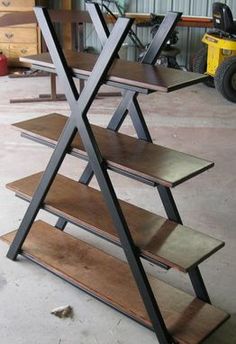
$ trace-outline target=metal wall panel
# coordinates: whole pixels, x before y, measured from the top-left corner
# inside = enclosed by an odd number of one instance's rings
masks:
[[[172,9],[173,7],[173,0],[160,1],[156,0],[155,3],[154,7],[154,11],[155,13],[159,13],[163,14]]]
[[[147,12],[152,13],[154,10],[154,6],[155,0],[144,0],[142,1],[136,1],[136,6],[137,12],[141,13],[145,13]],[[134,0],[133,2],[135,2]]]
[[[194,16],[207,16],[208,12],[209,4],[209,0],[202,0],[200,1],[191,1],[190,12],[189,14]]]

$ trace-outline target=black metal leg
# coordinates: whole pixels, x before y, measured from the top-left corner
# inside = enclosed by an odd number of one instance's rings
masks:
[[[165,187],[161,185],[157,185],[157,188],[163,205],[165,209],[165,211],[169,220],[173,221],[180,224],[183,224],[179,213],[170,188]]]
[[[128,97],[127,93],[125,93],[121,101],[111,119],[107,127],[109,129],[116,131],[118,131],[122,125],[128,113],[127,104]],[[132,93],[133,95],[133,92]]]
[[[88,163],[81,177],[80,178],[79,182],[83,184],[88,185],[90,182],[94,174],[94,173],[91,167],[90,163]],[[57,229],[64,230],[68,222],[68,221],[63,218],[60,217],[57,221],[56,225],[55,226]]]
[[[152,142],[152,139],[150,134],[145,120],[142,113],[141,109],[137,100],[138,93],[134,93],[131,99],[133,99],[132,100],[128,106],[129,113],[134,127],[136,131],[138,138],[149,142]],[[131,98],[131,93],[130,96]]]
[[[211,304],[211,301],[208,293],[206,288],[200,271],[198,267],[196,267],[189,271],[189,276],[193,286],[196,296],[203,301],[207,303]]]
[[[182,224],[182,221],[176,205],[172,194],[170,189],[166,187],[159,185],[158,184],[157,188],[164,207],[167,215],[168,219],[177,223]],[[197,297],[202,300],[208,303],[211,303],[209,296],[200,271],[198,267],[194,267],[191,271],[188,272],[194,290]]]

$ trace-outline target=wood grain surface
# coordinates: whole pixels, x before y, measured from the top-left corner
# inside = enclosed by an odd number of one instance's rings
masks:
[[[110,130],[93,125],[92,128],[100,150],[103,157],[107,162],[109,168],[118,171],[124,171],[132,175],[169,187],[173,187],[213,167],[214,163],[180,152],[158,145],[150,143],[122,134],[114,132]],[[65,116],[53,113],[48,115],[14,124],[14,127],[18,128],[22,132],[27,134],[29,138],[39,139],[41,143],[49,144],[55,146],[68,118]],[[87,159],[87,154],[85,150],[78,134],[72,144],[72,154],[74,154]]]
[[[168,68],[160,66],[153,66],[149,64],[144,64],[123,60],[115,59],[113,64],[108,73],[107,78],[104,82],[109,81],[116,83],[114,86],[123,88],[124,84],[133,87],[137,87],[153,91],[169,92],[178,89],[201,82],[207,77],[205,75]],[[81,76],[85,77],[89,77],[98,58],[98,56],[93,54],[71,51],[65,51],[65,56],[68,64],[72,69],[75,76],[80,78]],[[42,53],[44,54],[35,55],[21,58],[20,61],[32,64],[38,68],[44,70],[45,68],[51,72],[55,72],[55,69],[50,57],[50,53]]]
[[[129,268],[127,264],[63,232],[56,230],[51,226],[41,221],[34,222],[34,224],[24,244],[22,254],[32,260],[66,280],[144,325],[151,328],[151,324],[137,289]],[[168,329],[180,344],[195,344],[200,343],[222,323],[229,317],[226,313],[187,294],[155,278],[149,276],[150,283],[159,305]],[[0,238],[8,243],[12,242],[15,232],[5,235]]]
[[[209,236],[194,230],[188,227],[177,224],[145,210],[120,200],[121,206],[135,244],[142,250],[142,256],[147,259],[155,263],[160,262],[170,267],[186,272],[203,261],[215,252],[224,246],[224,243]],[[120,244],[119,238],[116,229],[101,192],[64,176],[58,174],[51,187],[45,201],[44,208],[49,211],[104,238],[117,244]],[[13,191],[19,196],[30,201],[43,174],[39,173],[16,181],[7,185],[7,188]]]

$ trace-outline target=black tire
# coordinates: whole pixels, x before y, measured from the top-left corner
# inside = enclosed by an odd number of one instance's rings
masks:
[[[236,103],[236,57],[230,57],[221,64],[216,71],[215,82],[216,89],[228,100],[232,102]]]
[[[205,73],[207,69],[207,47],[203,47],[196,53],[193,59],[193,72],[202,74],[206,74]],[[204,81],[204,84],[210,87],[214,88],[215,86],[214,82],[214,78],[209,76],[209,78]]]

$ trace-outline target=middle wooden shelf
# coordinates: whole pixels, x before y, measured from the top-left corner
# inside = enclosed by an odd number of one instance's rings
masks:
[[[224,246],[223,242],[185,226],[177,224],[148,211],[123,201],[119,200],[122,209],[126,219],[132,236],[136,245],[141,249],[142,257],[156,264],[161,263],[168,267],[175,268],[186,273]],[[115,228],[101,192],[95,189],[80,183],[62,175],[58,174],[55,179],[51,187],[44,203],[44,209],[56,215],[64,218],[68,221],[83,228],[116,244],[120,245],[117,232]],[[30,202],[39,183],[42,173],[38,173],[11,183],[6,186],[17,194],[16,195]]]
[[[213,167],[215,163],[203,159],[155,144],[141,140],[104,128],[98,126],[92,125],[92,129],[103,157],[106,161],[109,168],[112,170],[149,184],[160,184],[169,187],[174,187],[195,176]],[[68,117],[55,113],[17,123],[13,125],[20,130],[23,136],[54,148],[56,145],[68,118]],[[86,160],[89,159],[78,134],[72,144],[71,151],[68,153]]]

